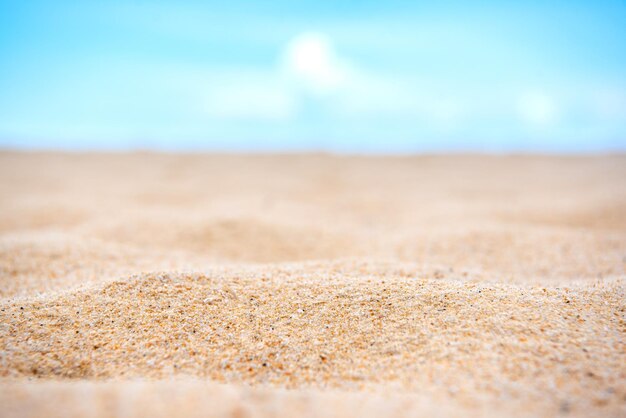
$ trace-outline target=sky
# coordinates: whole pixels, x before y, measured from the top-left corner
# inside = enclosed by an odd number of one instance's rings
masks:
[[[247,1],[84,1],[0,0],[0,148],[93,150],[144,149],[166,150],[382,152],[387,153],[468,151],[485,152],[591,152],[626,151],[626,1],[480,1]]]

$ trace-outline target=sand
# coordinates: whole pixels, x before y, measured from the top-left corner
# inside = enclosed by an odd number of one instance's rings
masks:
[[[237,155],[16,153],[0,152],[0,416],[212,416],[216,417],[293,416],[323,417],[366,416],[626,416],[626,156],[469,156],[359,157],[320,155]]]

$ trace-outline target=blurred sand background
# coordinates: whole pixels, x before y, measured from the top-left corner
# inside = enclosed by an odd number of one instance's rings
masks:
[[[262,155],[21,153],[4,151],[0,161],[0,416],[215,416],[536,416],[626,416],[626,326],[625,322],[626,214],[626,156],[451,156],[367,157],[323,155]]]

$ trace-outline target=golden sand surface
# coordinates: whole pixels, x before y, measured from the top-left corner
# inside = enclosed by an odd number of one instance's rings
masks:
[[[324,417],[583,416],[624,417],[626,412],[626,156],[495,156],[465,155],[386,157],[311,155],[261,155],[20,153],[0,152],[0,417],[145,416],[251,417],[290,416]]]

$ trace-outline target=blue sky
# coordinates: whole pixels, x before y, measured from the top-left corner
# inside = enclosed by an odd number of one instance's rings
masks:
[[[0,1],[0,147],[81,149],[268,150],[319,150],[357,152],[505,151],[593,151],[626,150],[626,2],[491,2],[269,1],[216,3],[196,1]]]

